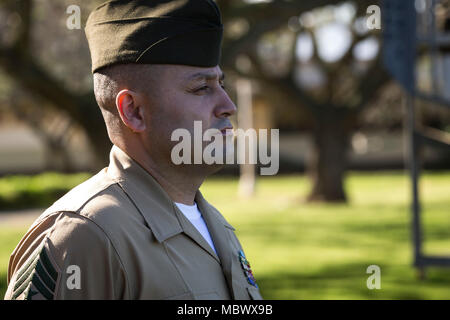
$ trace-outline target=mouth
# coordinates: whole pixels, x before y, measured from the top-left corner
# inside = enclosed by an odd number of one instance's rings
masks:
[[[220,130],[222,134],[226,136],[231,135],[233,135],[233,127],[226,127]]]

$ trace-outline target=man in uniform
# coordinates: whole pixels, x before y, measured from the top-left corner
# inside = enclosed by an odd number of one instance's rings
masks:
[[[222,25],[219,10],[213,0],[112,0],[98,7],[91,13],[86,25],[86,33],[91,53],[95,95],[106,123],[108,134],[113,144],[109,166],[59,199],[36,220],[13,252],[9,263],[7,299],[262,299],[245,255],[232,227],[215,208],[202,197],[199,188],[206,177],[220,169],[220,164],[175,165],[170,157],[174,143],[170,134],[179,127],[193,132],[194,121],[201,121],[203,128],[225,131],[231,128],[229,118],[237,109],[223,88],[223,75],[219,66]]]

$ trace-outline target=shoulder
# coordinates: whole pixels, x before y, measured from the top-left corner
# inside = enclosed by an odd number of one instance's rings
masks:
[[[110,253],[118,254],[116,249],[121,237],[127,235],[122,232],[124,224],[139,220],[139,215],[131,202],[116,181],[108,177],[105,169],[71,190],[40,215],[28,230],[11,255],[9,270],[9,277],[42,242],[50,241],[52,246],[52,252],[63,260],[69,252],[78,252],[88,255],[110,250]],[[128,219],[133,215],[135,219]]]
[[[89,219],[73,212],[58,212],[48,216],[27,233],[11,256],[8,275],[9,286],[5,298],[10,299],[45,299],[95,297],[107,298],[114,297],[116,293],[123,292],[125,275],[122,262],[108,235],[103,231],[101,227]],[[83,274],[80,287],[87,288],[82,291],[73,291],[65,285],[73,270],[74,266]],[[105,290],[98,293],[99,288],[107,288],[115,283],[113,279],[123,279],[111,291]],[[92,287],[92,283],[100,283],[100,285]]]
[[[118,182],[109,178],[106,173],[106,169],[104,169],[84,182],[76,186],[50,206],[38,219],[38,221],[56,212],[75,212],[80,213],[84,206],[92,201],[99,201],[103,194],[110,193],[112,196],[118,193],[114,185]]]
[[[137,210],[121,187],[118,180],[111,179],[106,173],[106,169],[103,170],[71,190],[58,200],[54,204],[44,211],[42,215],[36,220],[31,228],[47,220],[54,220],[50,218],[56,216],[60,213],[72,213],[72,217],[71,222],[77,220],[76,215],[85,220],[89,220],[107,233],[106,230],[110,229],[115,225],[119,225]]]

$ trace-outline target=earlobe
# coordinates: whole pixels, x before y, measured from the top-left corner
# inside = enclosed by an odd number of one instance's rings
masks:
[[[142,107],[138,103],[137,94],[131,90],[125,89],[119,92],[116,97],[116,106],[122,121],[129,129],[136,133],[141,132],[145,130],[145,123],[143,117],[142,111]]]

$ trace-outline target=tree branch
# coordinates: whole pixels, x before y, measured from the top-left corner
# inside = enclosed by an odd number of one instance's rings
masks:
[[[17,2],[18,13],[21,19],[20,24],[18,28],[17,37],[13,43],[13,47],[17,53],[21,54],[27,52],[29,48],[31,27],[32,23],[31,19],[32,13],[32,0],[21,0]]]

